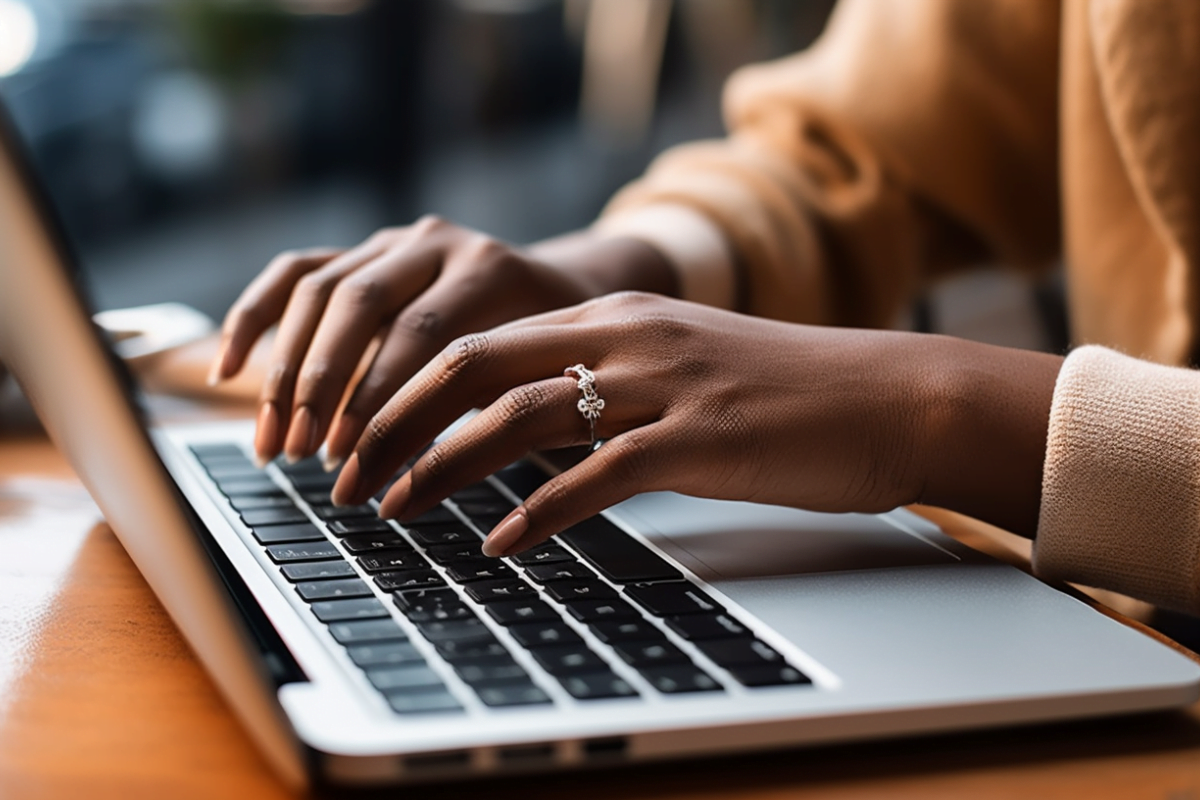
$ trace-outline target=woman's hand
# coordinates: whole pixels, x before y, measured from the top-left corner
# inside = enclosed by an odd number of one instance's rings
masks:
[[[409,227],[382,230],[349,251],[325,250],[283,253],[252,282],[228,313],[209,381],[214,384],[237,374],[256,340],[274,323],[280,323],[260,398],[255,448],[264,463],[283,451],[292,460],[312,455],[328,437],[327,460],[336,463],[349,453],[367,423],[400,386],[452,339],[523,316],[571,305],[618,288],[642,288],[671,293],[675,280],[669,264],[650,246],[633,239],[602,239],[586,233],[563,237],[525,251],[430,216]],[[338,416],[338,409],[352,384],[354,390]]]
[[[484,551],[497,556],[519,551],[637,492],[669,490],[708,497],[774,503],[817,510],[873,512],[920,500],[977,512],[972,500],[1002,497],[1000,524],[1036,520],[1042,453],[1057,360],[1051,357],[921,335],[799,326],[753,318],[651,295],[626,293],[530,318],[454,342],[410,381],[370,423],[333,490],[336,503],[364,503],[411,456],[469,408],[484,409],[452,435],[423,454],[385,496],[380,514],[405,519],[421,513],[457,488],[483,478],[532,450],[588,443],[590,428],[577,407],[581,390],[563,370],[579,362],[595,372],[595,390],[606,403],[594,431],[605,445],[536,491],[489,535]]]

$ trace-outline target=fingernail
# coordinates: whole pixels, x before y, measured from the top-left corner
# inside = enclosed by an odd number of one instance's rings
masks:
[[[327,473],[331,473],[335,471],[343,464],[344,460],[341,456],[330,455],[326,455],[322,462],[323,469]]]
[[[270,461],[277,453],[280,422],[278,410],[274,403],[267,401],[261,406],[256,423],[256,433],[254,445],[256,454],[256,463],[260,468]]]
[[[357,440],[354,427],[357,423],[348,417],[347,413],[343,411],[333,422],[326,440],[330,459],[335,458],[339,464],[344,460],[344,454],[352,450]]]
[[[209,387],[214,387],[220,383],[226,376],[228,369],[227,363],[229,356],[229,342],[223,339],[214,358],[207,377],[207,383]]]
[[[401,476],[389,491],[380,506],[380,516],[384,518],[397,518],[402,516],[405,508],[408,504],[412,494],[412,485],[411,470]]]
[[[349,505],[358,491],[360,480],[358,459],[356,453],[350,455],[342,469],[341,473],[331,493],[331,502],[336,506]]]
[[[220,382],[220,357],[217,358],[212,364],[206,378],[206,383],[209,388],[216,387]]]
[[[316,419],[310,407],[306,405],[302,405],[295,412],[285,446],[285,454],[288,461],[293,463],[315,452],[319,446],[318,431]]]
[[[528,522],[527,513],[523,506],[518,508],[502,521],[488,536],[482,546],[483,554],[490,557],[498,557],[506,552],[515,545],[528,529]]]

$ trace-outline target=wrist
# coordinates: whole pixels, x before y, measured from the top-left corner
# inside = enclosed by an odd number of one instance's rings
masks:
[[[589,296],[596,297],[620,291],[644,291],[675,297],[679,296],[679,281],[671,263],[661,251],[643,240],[626,236],[607,236],[588,229],[535,243],[526,248],[526,253],[532,258],[554,269],[581,286]]]
[[[924,363],[914,374],[914,397],[918,398],[918,471],[922,478],[918,502],[949,508],[1031,538],[1036,533],[1049,417],[1055,384],[1063,359],[1054,355],[997,347],[942,336],[923,337]]]

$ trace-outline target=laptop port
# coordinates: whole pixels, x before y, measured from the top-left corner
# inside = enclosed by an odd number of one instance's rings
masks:
[[[550,744],[535,745],[501,748],[496,751],[497,761],[503,766],[522,767],[530,767],[543,764],[553,763],[555,755],[555,747]]]
[[[628,740],[624,737],[608,737],[588,740],[583,743],[583,753],[588,761],[610,761],[622,759],[628,750]]]
[[[411,756],[404,758],[404,765],[407,772],[439,772],[465,768],[470,765],[471,754],[467,751],[448,751],[445,752]]]

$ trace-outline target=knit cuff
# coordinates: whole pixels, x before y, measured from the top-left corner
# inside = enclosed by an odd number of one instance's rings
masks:
[[[1034,570],[1041,577],[1112,590],[1166,607],[1200,614],[1200,373],[1141,361],[1098,346],[1077,348],[1064,362],[1054,391],[1044,471],[1038,535],[1034,547]]]

